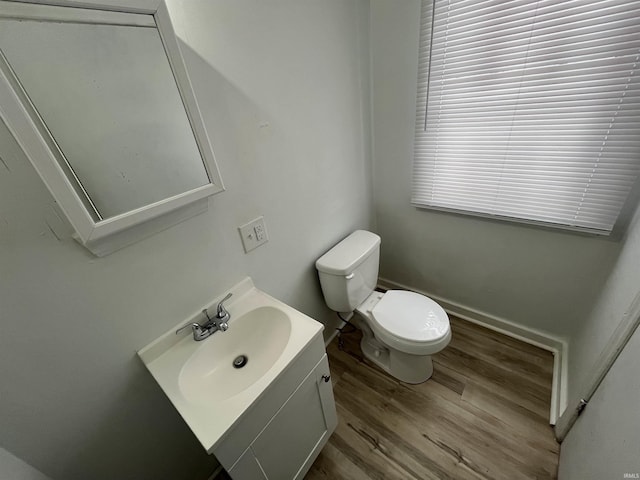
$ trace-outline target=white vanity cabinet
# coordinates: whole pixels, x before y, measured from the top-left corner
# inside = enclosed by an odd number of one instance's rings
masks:
[[[231,292],[232,298],[227,307],[231,317],[227,332],[214,334],[202,341],[196,341],[190,336],[177,336],[178,327],[199,321],[202,309],[173,328],[138,352],[141,359],[207,452],[214,455],[234,480],[287,480],[303,478],[337,426],[337,417],[328,362],[322,332],[322,324],[255,288],[250,278],[246,278],[205,307],[215,309]],[[249,360],[238,366],[234,360],[243,357]]]
[[[337,419],[328,363],[321,334],[313,341],[271,387],[225,436],[212,451],[234,480],[247,480],[266,479],[271,480],[302,479],[336,427]]]

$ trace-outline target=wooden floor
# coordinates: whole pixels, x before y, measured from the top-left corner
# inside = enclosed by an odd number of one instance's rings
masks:
[[[336,338],[328,349],[339,422],[336,430],[307,475],[306,479],[403,479],[543,479],[556,478],[559,448],[548,422],[550,404],[553,358],[549,352],[461,320],[451,317],[452,337],[450,345],[434,357],[434,374],[430,380],[420,385],[408,385],[395,380],[364,359],[359,346],[360,332],[343,335],[344,351],[338,349]]]

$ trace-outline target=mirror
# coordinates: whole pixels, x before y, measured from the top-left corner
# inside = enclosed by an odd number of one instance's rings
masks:
[[[213,154],[164,3],[150,15],[63,7],[0,2],[0,113],[75,228],[80,241],[90,247],[92,242],[109,237],[185,206],[223,189]]]
[[[155,28],[39,21],[24,22],[16,19],[0,19],[0,46],[6,59],[62,153],[69,167],[93,206],[98,219],[108,218],[151,204],[207,184],[209,180],[158,32]]]

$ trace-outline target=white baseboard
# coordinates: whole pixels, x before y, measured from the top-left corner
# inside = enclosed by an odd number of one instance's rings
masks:
[[[552,394],[549,420],[551,425],[555,425],[558,417],[565,409],[567,404],[568,374],[568,346],[565,340],[550,333],[524,326],[500,317],[484,312],[475,309],[430,293],[417,289],[383,278],[379,278],[379,286],[384,288],[409,290],[429,297],[441,305],[446,312],[457,317],[549,351],[554,355],[554,363],[552,383]]]

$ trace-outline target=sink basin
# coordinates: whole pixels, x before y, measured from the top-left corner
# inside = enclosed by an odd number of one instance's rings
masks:
[[[322,342],[322,324],[256,288],[250,278],[246,278],[231,289],[232,298],[225,304],[231,316],[228,331],[220,331],[201,341],[195,341],[188,331],[176,336],[176,329],[186,324],[203,321],[202,308],[195,309],[194,313],[138,352],[142,361],[206,450],[211,454],[225,435],[240,419],[291,366],[306,347],[318,339]],[[234,359],[242,355],[247,357],[247,363],[240,368],[233,368]],[[203,306],[213,310],[223,295]]]
[[[229,329],[225,332],[217,332],[203,343],[202,347],[195,351],[182,367],[179,378],[179,387],[185,398],[195,403],[207,403],[224,400],[234,396],[248,388],[269,371],[282,354],[289,341],[291,330],[291,319],[284,311],[270,306],[262,306],[248,312],[238,318],[233,318],[229,323]],[[240,367],[234,366],[234,360],[242,355],[246,356],[246,364]]]

